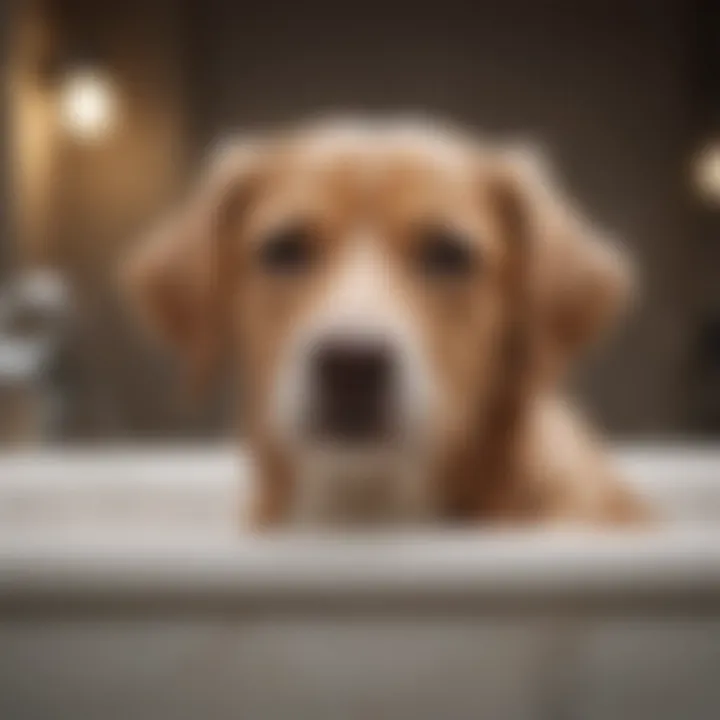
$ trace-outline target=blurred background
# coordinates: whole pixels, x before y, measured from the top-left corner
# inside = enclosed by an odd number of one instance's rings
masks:
[[[179,389],[173,361],[143,340],[116,294],[117,263],[147,224],[182,192],[208,148],[220,136],[337,110],[424,111],[504,135],[534,139],[548,150],[566,184],[595,219],[624,238],[637,258],[643,281],[641,302],[631,319],[582,374],[578,387],[596,418],[617,438],[719,437],[720,414],[720,6],[711,0],[512,0],[431,4],[197,1],[5,0],[0,6],[4,81],[0,125],[0,442],[97,442],[217,436],[227,426],[221,401],[192,407]]]

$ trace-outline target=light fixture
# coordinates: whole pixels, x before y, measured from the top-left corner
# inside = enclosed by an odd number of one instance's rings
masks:
[[[720,205],[720,140],[715,140],[706,144],[695,156],[692,168],[696,187],[703,199],[715,205]]]
[[[63,126],[68,133],[77,139],[85,141],[99,140],[110,132],[116,119],[117,107],[117,99],[115,89],[109,77],[101,71],[93,68],[80,68],[67,71],[61,83],[59,103],[60,119]]]

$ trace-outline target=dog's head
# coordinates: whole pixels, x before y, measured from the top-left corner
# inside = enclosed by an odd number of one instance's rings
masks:
[[[272,436],[288,447],[367,459],[386,452],[428,454],[446,451],[483,418],[483,411],[498,381],[497,372],[519,363],[528,369],[530,355],[535,376],[548,383],[606,328],[627,293],[626,267],[620,256],[572,209],[540,163],[526,152],[481,145],[455,132],[406,123],[324,125],[226,148],[211,166],[193,196],[140,250],[131,267],[132,287],[155,324],[198,370],[206,371],[226,348],[235,347],[243,368],[246,408],[251,431]]]

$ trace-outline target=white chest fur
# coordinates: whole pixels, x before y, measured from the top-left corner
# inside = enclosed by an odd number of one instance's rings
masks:
[[[294,509],[294,520],[297,524],[315,527],[334,526],[422,525],[432,522],[438,515],[438,504],[432,484],[429,463],[380,451],[371,455],[360,453],[331,453],[317,452],[304,456],[296,466]]]

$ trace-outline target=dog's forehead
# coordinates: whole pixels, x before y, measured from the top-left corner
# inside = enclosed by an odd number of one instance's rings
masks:
[[[403,125],[391,126],[341,125],[321,128],[299,134],[288,143],[284,157],[285,171],[312,174],[321,179],[341,172],[350,177],[377,183],[397,174],[415,175],[419,179],[440,183],[454,178],[467,180],[473,170],[476,150],[470,142],[450,133],[428,127]]]
[[[278,144],[267,165],[263,194],[266,204],[330,210],[363,204],[376,211],[384,208],[391,213],[454,212],[482,212],[482,181],[491,174],[490,156],[483,147],[466,137],[429,126],[401,124],[380,126],[351,124],[316,128],[288,137]]]

